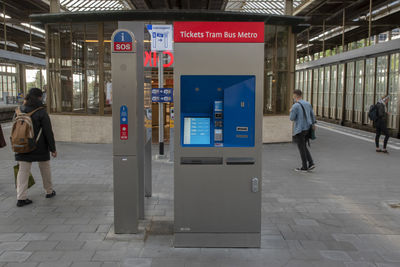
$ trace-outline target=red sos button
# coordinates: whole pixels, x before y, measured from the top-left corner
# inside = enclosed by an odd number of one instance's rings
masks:
[[[128,140],[128,125],[126,124],[121,124],[120,127],[120,140]]]
[[[127,52],[132,51],[132,43],[126,42],[114,42],[114,51],[117,52]]]

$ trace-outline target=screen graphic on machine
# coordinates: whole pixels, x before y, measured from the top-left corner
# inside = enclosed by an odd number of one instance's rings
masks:
[[[210,118],[189,117],[185,117],[184,120],[184,144],[191,145],[209,145],[210,143]]]
[[[250,75],[181,75],[181,113],[180,115],[182,123],[181,132],[182,136],[181,141],[182,146],[223,147],[250,147],[254,145],[255,96],[255,77]]]

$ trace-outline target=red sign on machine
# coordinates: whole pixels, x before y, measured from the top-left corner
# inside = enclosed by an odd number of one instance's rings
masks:
[[[216,42],[229,43],[264,43],[264,22],[174,22],[174,41],[178,43],[212,43]]]
[[[128,125],[126,124],[121,124],[120,127],[120,140],[128,140]]]

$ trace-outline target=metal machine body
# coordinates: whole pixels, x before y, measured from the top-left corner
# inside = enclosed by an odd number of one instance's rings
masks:
[[[143,64],[144,42],[146,30],[143,22],[122,21],[118,23],[119,27],[112,35],[112,57],[111,55],[113,98],[112,110],[113,118],[113,162],[114,184],[114,227],[115,233],[125,234],[138,233],[138,220],[144,219],[144,196],[151,197],[151,128],[144,126],[148,116],[147,111],[151,109],[150,94],[151,88],[149,77],[145,77],[145,73]]]
[[[259,247],[261,227],[261,189],[262,180],[261,167],[263,82],[264,58],[264,23],[254,24],[222,22],[176,22],[174,26],[175,43],[174,90],[175,108],[174,165],[174,217],[175,247]],[[257,40],[238,39],[220,38],[216,40],[211,38],[198,38],[200,32],[235,32],[242,28],[257,32],[258,36]]]
[[[114,227],[115,233],[137,233],[138,229],[139,207],[139,187],[138,135],[137,107],[138,87],[137,58],[137,43],[132,32],[125,29],[117,29],[112,36],[112,54],[111,58],[112,70],[113,102],[112,106],[113,120],[113,163],[114,185]]]

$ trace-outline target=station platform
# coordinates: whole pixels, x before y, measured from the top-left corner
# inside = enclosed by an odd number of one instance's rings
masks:
[[[59,157],[52,161],[53,180],[57,196],[53,199],[45,199],[37,164],[32,168],[37,184],[29,190],[29,198],[35,201],[32,205],[17,209],[12,167],[15,163],[9,147],[0,150],[0,267],[12,266],[39,267],[53,266],[62,267],[161,266],[165,267],[202,266],[314,266],[381,267],[400,266],[400,209],[390,205],[400,203],[400,181],[399,177],[400,139],[391,139],[388,149],[390,154],[376,153],[373,142],[374,136],[370,133],[326,123],[318,122],[317,139],[311,143],[311,152],[318,167],[311,173],[297,173],[293,169],[301,164],[297,147],[290,143],[263,145],[263,175],[262,240],[260,249],[172,248],[173,237],[171,227],[173,219],[173,164],[165,160],[153,160],[153,197],[146,199],[146,219],[142,224],[147,230],[136,236],[119,237],[112,234],[113,212],[112,145],[57,143]],[[5,134],[9,136],[10,124],[2,124]],[[154,154],[158,151],[155,145]]]

